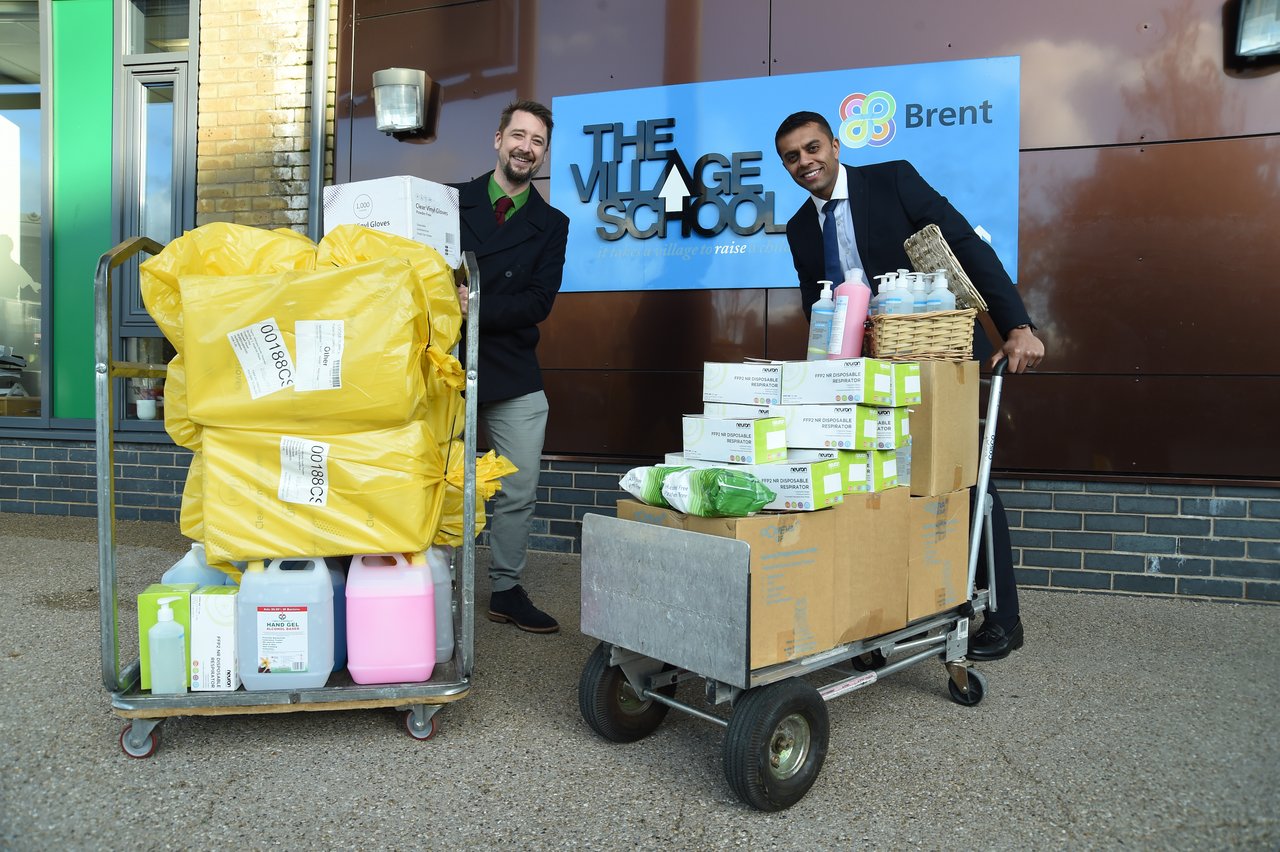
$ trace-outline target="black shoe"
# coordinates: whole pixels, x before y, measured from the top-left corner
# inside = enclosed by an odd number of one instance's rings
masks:
[[[968,655],[970,659],[983,661],[1004,659],[1013,651],[1023,646],[1024,640],[1023,628],[1019,620],[1008,630],[995,623],[985,621],[981,629],[970,637]]]
[[[554,618],[534,606],[522,586],[517,585],[508,590],[492,593],[487,617],[492,621],[500,623],[511,623],[521,630],[534,633],[554,633],[559,631],[559,624]]]

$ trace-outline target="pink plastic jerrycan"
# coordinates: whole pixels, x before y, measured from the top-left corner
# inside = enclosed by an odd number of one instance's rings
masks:
[[[346,584],[347,666],[351,679],[361,684],[425,682],[430,678],[436,659],[433,580],[430,569],[424,559],[415,564],[399,553],[352,556]]]

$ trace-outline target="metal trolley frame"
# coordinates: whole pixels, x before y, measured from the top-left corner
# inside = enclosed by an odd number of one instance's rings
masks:
[[[158,254],[163,246],[143,236],[122,242],[100,257],[95,276],[95,353],[98,538],[102,674],[115,714],[129,721],[120,735],[121,749],[132,758],[149,758],[158,748],[158,726],[168,717],[390,708],[404,711],[404,727],[414,739],[429,740],[437,731],[436,713],[444,705],[469,694],[474,663],[474,571],[476,524],[476,403],[478,323],[466,322],[466,346],[463,518],[463,545],[455,550],[453,599],[455,642],[454,658],[435,667],[431,679],[422,683],[362,686],[352,683],[343,671],[329,678],[339,683],[318,688],[222,692],[192,692],[176,695],[153,695],[141,690],[138,658],[121,668],[116,543],[114,439],[114,380],[165,377],[167,365],[117,361],[112,356],[113,272],[139,254]],[[478,267],[473,253],[466,252],[462,263],[469,289],[469,313],[473,318],[480,307]]]
[[[747,542],[600,515],[585,516],[582,549],[582,632],[601,640],[584,667],[579,684],[579,706],[585,722],[602,737],[615,742],[633,742],[655,731],[671,707],[726,728],[723,752],[725,777],[738,798],[759,810],[776,811],[798,802],[814,783],[826,756],[829,727],[825,702],[869,686],[901,670],[937,656],[947,668],[949,697],[965,707],[979,704],[987,688],[986,678],[966,659],[970,620],[979,612],[996,609],[992,536],[992,500],[987,492],[1005,364],[1002,360],[993,371],[981,448],[968,554],[967,600],[953,608],[913,622],[896,631],[842,645],[814,655],[754,670],[748,666],[750,547]],[[705,680],[705,702],[732,708],[727,719],[674,698],[679,683],[699,676]],[[988,588],[974,591],[981,534],[988,543],[986,565]],[[817,688],[804,678],[840,666],[832,680]]]

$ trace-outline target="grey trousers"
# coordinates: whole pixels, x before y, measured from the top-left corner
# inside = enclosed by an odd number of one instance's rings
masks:
[[[492,592],[508,590],[518,584],[525,565],[532,517],[536,501],[541,458],[548,412],[548,404],[544,391],[537,392],[503,401],[484,403],[479,406],[479,419],[489,437],[489,444],[498,454],[507,458],[518,468],[517,472],[501,479],[501,489],[496,493],[494,510],[487,524],[492,556],[490,574]]]

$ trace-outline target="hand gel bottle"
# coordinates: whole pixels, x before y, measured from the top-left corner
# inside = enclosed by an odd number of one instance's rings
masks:
[[[892,285],[896,277],[896,273],[892,272],[888,272],[878,276],[874,276],[879,282],[876,293],[870,301],[869,308],[869,316],[875,316],[883,313],[882,303],[887,292],[892,289]]]
[[[954,310],[956,306],[955,296],[950,292],[945,271],[939,269],[933,274],[932,288],[927,295],[926,310],[931,312],[936,311],[945,311]]]
[[[828,354],[829,359],[855,358],[861,355],[863,337],[871,295],[870,286],[866,283],[862,269],[853,269],[848,280],[835,288],[834,295],[835,308]]]
[[[887,288],[883,293],[883,298],[880,305],[880,315],[895,315],[911,313],[913,304],[909,301],[910,293],[906,288],[905,279],[900,276],[891,282],[886,282]]]
[[[158,600],[157,622],[148,629],[148,636],[152,694],[166,694],[185,693],[187,689],[187,667],[185,649],[185,634],[182,625],[174,621],[174,614],[169,604],[180,598],[169,597]]]
[[[922,313],[926,311],[926,306],[929,290],[929,284],[925,273],[909,273],[912,313]]]
[[[832,282],[827,280],[817,282],[823,287],[820,296],[811,308],[811,320],[807,354],[807,360],[824,360],[828,357],[834,313],[834,301],[832,297]]]

